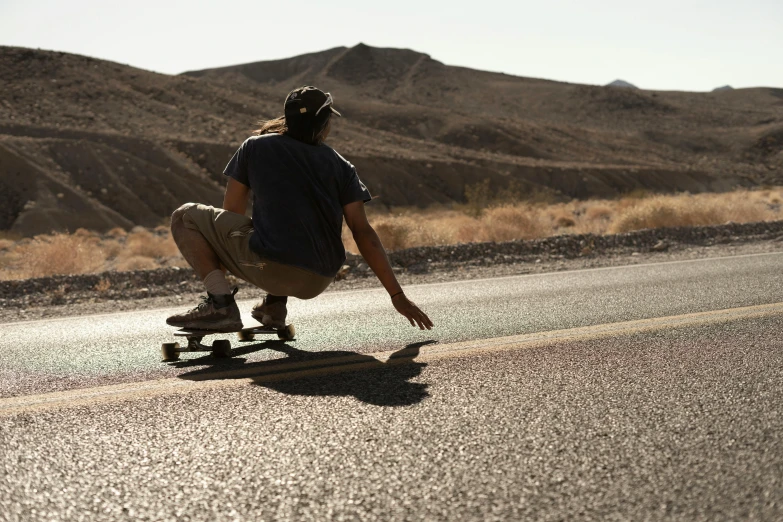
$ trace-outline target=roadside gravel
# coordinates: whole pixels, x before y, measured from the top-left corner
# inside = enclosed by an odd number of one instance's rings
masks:
[[[419,284],[591,268],[774,252],[783,252],[783,222],[772,222],[649,230],[611,236],[574,235],[534,240],[416,248],[391,253],[390,258],[402,286]],[[192,307],[204,289],[191,270],[169,269],[54,277],[20,281],[0,281],[0,323],[69,316],[178,306]],[[327,292],[381,287],[361,257],[350,255],[341,274]],[[235,281],[240,288],[239,299],[261,298],[264,293],[240,281]],[[415,288],[408,293],[415,299]]]

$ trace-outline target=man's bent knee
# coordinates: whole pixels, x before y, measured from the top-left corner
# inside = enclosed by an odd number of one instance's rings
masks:
[[[181,223],[183,218],[185,214],[188,210],[197,206],[197,203],[186,203],[180,207],[173,212],[171,216],[171,224],[172,228],[177,224]]]

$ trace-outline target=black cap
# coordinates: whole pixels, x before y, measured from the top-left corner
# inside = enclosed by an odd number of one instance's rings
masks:
[[[331,95],[320,90],[312,86],[304,86],[290,92],[285,101],[284,110],[286,117],[290,116],[297,116],[306,114],[313,117],[326,110],[340,117],[342,115],[332,107],[333,100]]]

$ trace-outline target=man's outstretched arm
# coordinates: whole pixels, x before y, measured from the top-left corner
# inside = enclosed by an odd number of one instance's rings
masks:
[[[361,254],[380,281],[391,297],[392,303],[396,310],[408,319],[413,326],[417,326],[421,329],[431,329],[433,324],[429,317],[411,301],[405,295],[395,276],[390,264],[385,250],[377,234],[367,220],[363,201],[357,201],[344,206],[343,211],[347,224],[359,249]]]

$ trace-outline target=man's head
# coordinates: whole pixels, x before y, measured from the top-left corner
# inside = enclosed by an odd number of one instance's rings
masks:
[[[333,100],[331,95],[311,86],[304,86],[290,92],[285,101],[284,108],[285,120],[288,132],[292,137],[308,143],[317,144],[325,139],[330,127],[329,124],[332,114],[342,115],[332,107]]]

